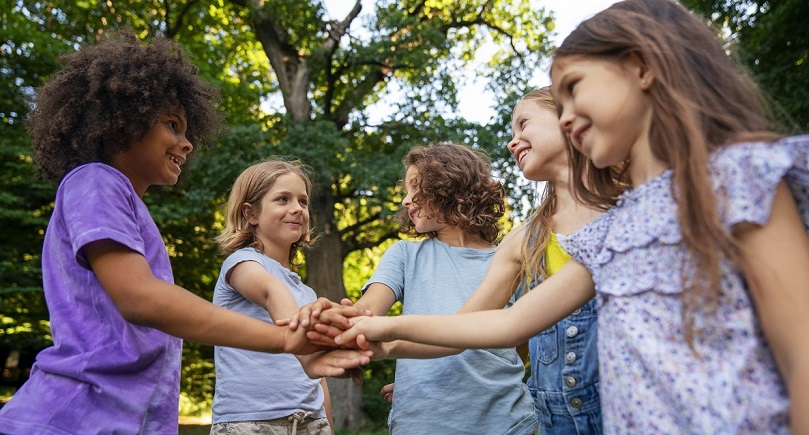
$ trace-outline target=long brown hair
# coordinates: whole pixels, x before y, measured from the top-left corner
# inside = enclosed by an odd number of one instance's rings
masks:
[[[691,257],[684,262],[699,266],[693,274],[680,267],[683,284],[683,317],[686,329],[686,340],[693,345],[693,321],[696,307],[705,302],[708,309],[715,306],[720,290],[720,263],[723,258],[734,260],[735,244],[731,234],[721,225],[708,171],[709,156],[711,152],[740,140],[755,139],[772,140],[776,136],[767,132],[769,125],[762,96],[753,82],[734,64],[714,31],[702,20],[672,0],[627,0],[615,4],[579,25],[556,50],[555,59],[580,55],[610,59],[624,59],[632,55],[637,56],[652,73],[652,83],[647,92],[653,107],[649,141],[654,156],[667,164],[673,172],[672,193],[677,203],[682,237]],[[603,186],[611,181],[580,152],[571,149],[574,193],[586,202],[598,204],[607,200],[586,186]]]
[[[261,162],[253,165],[244,170],[235,181],[228,199],[226,217],[225,228],[216,240],[224,254],[229,255],[239,249],[246,247],[252,247],[260,251],[264,249],[262,243],[255,235],[255,228],[249,222],[249,217],[244,214],[242,206],[245,202],[251,205],[253,213],[261,213],[261,200],[272,187],[280,176],[288,174],[294,174],[300,176],[305,183],[307,195],[311,196],[312,184],[308,175],[310,171],[307,166],[298,161],[287,161],[276,159]],[[291,245],[289,256],[290,269],[296,270],[298,265],[294,261],[298,251],[314,244],[316,238],[313,237],[313,225],[310,217],[309,226],[299,240]]]

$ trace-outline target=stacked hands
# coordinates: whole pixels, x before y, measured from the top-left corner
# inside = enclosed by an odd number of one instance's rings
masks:
[[[359,366],[368,364],[372,358],[383,359],[388,355],[387,341],[392,340],[383,333],[384,318],[378,317],[372,318],[373,314],[370,310],[354,307],[352,301],[345,297],[339,304],[321,296],[314,302],[303,306],[292,317],[274,322],[278,326],[288,326],[290,334],[295,336],[297,345],[292,353],[301,354],[310,354],[319,353],[318,362],[318,370],[306,370],[310,376],[350,377],[359,385],[362,381],[362,371]]]

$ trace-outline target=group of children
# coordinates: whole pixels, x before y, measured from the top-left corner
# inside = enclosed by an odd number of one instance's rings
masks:
[[[145,47],[125,33],[65,58],[66,67],[40,90],[29,124],[39,170],[60,185],[43,247],[43,283],[55,345],[40,353],[29,380],[0,411],[1,433],[176,433],[181,338],[215,345],[217,378],[212,433],[241,433],[278,428],[306,433],[330,433],[328,389],[320,377],[349,375],[372,358],[398,358],[390,423],[391,433],[567,433],[809,433],[809,366],[809,350],[802,341],[809,331],[809,136],[779,137],[771,133],[756,87],[732,64],[716,35],[697,17],[672,0],[623,0],[580,24],[556,50],[551,68],[552,86],[529,93],[514,108],[509,149],[526,179],[546,182],[544,198],[527,223],[514,229],[495,247],[505,203],[503,189],[492,177],[488,158],[463,146],[447,144],[413,148],[404,159],[403,231],[425,238],[391,246],[355,304],[318,299],[295,272],[297,253],[314,242],[307,209],[312,186],[303,164],[281,161],[260,162],[241,173],[230,192],[225,230],[217,240],[226,254],[212,304],[174,285],[165,245],[141,198],[150,185],[173,185],[193,148],[213,141],[215,91],[199,79],[177,45],[160,39]],[[527,387],[522,381],[523,362],[513,347],[528,343],[531,372]],[[396,300],[403,302],[403,316],[383,316]]]

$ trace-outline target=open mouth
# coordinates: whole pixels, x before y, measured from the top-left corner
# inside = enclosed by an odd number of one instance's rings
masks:
[[[516,155],[516,159],[518,166],[521,166],[522,162],[522,161],[527,154],[528,154],[529,150],[528,148],[522,150]]]
[[[170,161],[176,165],[178,170],[181,170],[181,166],[185,163],[185,159],[182,158],[173,154],[168,154],[168,157]]]

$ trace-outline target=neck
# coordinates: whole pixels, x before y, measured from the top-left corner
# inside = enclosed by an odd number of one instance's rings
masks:
[[[447,227],[438,231],[437,239],[451,246],[475,249],[490,249],[495,246],[479,236],[468,233],[456,227]]]
[[[562,234],[569,234],[574,232],[603,212],[592,209],[581,203],[575,200],[569,181],[569,177],[565,176],[560,178],[565,182],[557,182],[555,186],[556,190],[557,204],[556,211],[552,218],[553,231]]]
[[[284,267],[289,269],[290,265],[289,256],[291,246],[281,246],[262,242],[263,246],[263,252],[264,254],[280,263]]]

